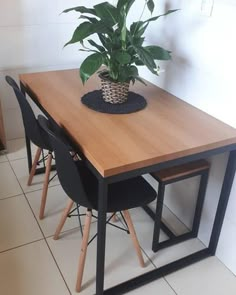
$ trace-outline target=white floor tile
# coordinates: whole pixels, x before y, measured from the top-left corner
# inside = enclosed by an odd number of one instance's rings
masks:
[[[1,294],[18,295],[70,295],[53,259],[46,245],[45,241],[39,241],[34,243],[5,252],[0,254],[0,284]]]
[[[231,295],[236,295],[236,278],[216,257],[212,257],[192,265],[167,276],[165,277],[169,283],[174,289],[178,295],[214,295],[220,295],[224,294]]]
[[[0,200],[0,251],[2,251],[41,239],[43,237],[35,219],[28,204],[23,195],[18,196],[2,200]]]
[[[43,188],[44,174],[36,175],[34,177],[31,186],[27,186],[27,182],[29,174],[28,173],[27,159],[18,159],[20,160],[11,161],[11,164],[14,171],[17,177],[24,192],[29,192],[42,189]],[[57,177],[55,177],[49,184],[49,186],[51,186],[59,184],[59,181]],[[55,171],[52,171],[50,175],[51,175],[51,178],[55,173]]]
[[[0,153],[0,163],[3,162],[4,162],[8,161],[7,157],[5,155],[1,155]]]
[[[190,231],[178,218],[177,216],[173,214],[171,210],[170,210],[165,206],[164,205],[162,215],[163,221],[174,234],[178,236],[179,235],[186,233]]]
[[[194,253],[201,250],[205,248],[205,247],[201,242],[200,240],[196,239],[192,239],[178,244],[171,247],[168,247],[164,249],[160,250],[156,253],[154,253],[150,251],[146,251],[147,254],[155,265],[156,267],[160,267],[179,259]]]
[[[14,139],[7,141],[7,152],[8,150],[7,156],[10,162],[11,161],[19,159],[26,158],[27,156],[25,141],[25,138],[21,138],[17,139]],[[35,155],[37,148],[34,144],[31,144],[32,155]]]
[[[136,289],[126,294],[129,295],[142,295],[146,294],[151,295],[158,295],[156,294],[165,295],[174,295],[176,294],[173,290],[163,278],[161,278],[157,280],[156,281],[143,286],[143,287]]]
[[[147,267],[141,269],[129,235],[122,231],[107,225],[106,261],[105,272],[105,288],[108,288],[121,282],[137,276],[145,272],[152,270],[153,268],[152,264],[147,259],[145,255],[144,258]],[[81,235],[73,231],[68,231],[64,238],[55,241],[51,238],[47,239],[54,256],[55,257],[72,294],[76,294],[74,290],[76,281],[77,267],[80,250],[81,239]],[[83,288],[81,294],[93,294],[95,290],[95,280],[96,258],[96,240],[89,245],[88,249],[83,282]],[[93,223],[91,226],[91,232],[96,233],[97,224]]]
[[[162,218],[164,222],[171,230],[174,234],[178,235],[183,234],[189,231],[189,230],[179,219],[168,207],[164,205],[163,207]],[[156,212],[156,201],[155,201],[148,205],[152,208],[153,212]]]
[[[220,237],[218,245],[216,254],[219,259],[236,275],[236,257],[235,253],[236,237],[236,224],[226,217],[225,217]]]
[[[206,247],[197,239],[193,239],[161,250],[156,253],[153,252],[151,248],[152,244],[153,224],[152,219],[140,208],[130,210],[130,211],[138,237],[139,237],[140,244],[142,248],[151,260],[152,260],[156,267],[159,267],[188,255],[189,255]],[[166,240],[167,237],[161,232],[160,241]],[[175,226],[171,223],[172,227]]]
[[[22,194],[22,191],[20,187],[16,177],[9,163],[7,162],[3,162],[1,163],[0,164],[0,199],[1,199],[17,195]]]
[[[28,199],[43,232],[46,237],[53,235],[58,224],[60,220],[62,212],[69,200],[69,199],[63,190],[60,185],[59,185],[48,188],[46,208],[45,209],[45,217],[42,221],[38,219],[42,190],[32,192],[26,194],[27,199]],[[72,217],[67,219],[63,231],[71,229],[79,226],[78,217]],[[86,209],[81,209],[82,214]],[[81,219],[83,220],[83,216]]]

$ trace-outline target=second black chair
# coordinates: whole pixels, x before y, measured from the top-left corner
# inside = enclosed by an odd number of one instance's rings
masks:
[[[42,128],[49,134],[55,155],[57,172],[61,184],[64,190],[71,199],[68,206],[63,214],[57,235],[59,234],[62,227],[73,202],[87,208],[83,237],[79,262],[76,287],[76,291],[79,292],[81,288],[83,274],[89,235],[92,214],[92,210],[98,210],[98,183],[97,179],[89,169],[85,165],[84,161],[74,161],[74,160],[70,153],[71,149],[69,145],[55,136],[50,127],[48,120],[41,116],[37,117]],[[142,254],[136,235],[134,228],[128,209],[139,207],[143,206],[153,201],[156,197],[156,192],[141,176],[108,185],[108,190],[107,213],[118,212],[122,212],[134,245],[141,266],[144,267],[144,262]]]
[[[45,175],[41,200],[39,218],[43,220],[45,208],[48,188],[49,178],[51,169],[52,155],[52,148],[47,135],[40,127],[32,109],[30,105],[14,80],[14,79],[9,76],[6,76],[6,80],[9,85],[13,88],[15,94],[21,110],[25,132],[26,136],[38,147],[36,153],[32,166],[28,180],[27,185],[31,185],[41,154],[43,149],[48,151],[46,166],[46,170]]]

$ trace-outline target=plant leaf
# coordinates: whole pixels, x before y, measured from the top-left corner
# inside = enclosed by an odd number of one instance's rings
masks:
[[[115,56],[115,59],[122,65],[130,63],[131,59],[131,57],[127,52],[121,51],[117,51],[119,52],[114,52]]]
[[[123,8],[125,8],[125,12],[127,15],[131,7],[135,1],[136,0],[119,0],[117,4],[117,8],[119,12],[120,13]]]
[[[92,23],[97,23],[98,21],[99,20],[93,17],[89,17],[84,15],[80,15],[79,19],[87,19],[88,20]]]
[[[135,61],[134,61],[137,66],[142,66],[145,64],[138,58],[136,58]]]
[[[155,46],[146,46],[145,49],[148,50],[154,59],[155,60],[170,60],[171,58],[170,51],[168,51],[162,48],[163,47]]]
[[[143,47],[134,47],[138,55],[140,60],[144,63],[153,74],[157,74],[157,68],[153,58],[150,52]]]
[[[136,46],[142,46],[143,42],[144,42],[145,38],[141,37],[136,37],[138,38],[135,37],[133,38],[132,39],[132,44]]]
[[[105,34],[98,34],[99,39],[105,49],[109,52],[112,50],[112,41],[107,37],[103,35]]]
[[[64,10],[63,13],[66,13],[74,10],[75,11],[82,13],[86,13],[96,15],[96,13],[94,9],[85,7],[83,6],[76,6],[78,7],[74,7],[67,9]]]
[[[84,22],[78,26],[74,32],[74,33],[71,40],[64,45],[64,47],[70,44],[83,41],[84,39],[93,34],[96,32],[97,33],[105,33],[109,32],[109,29],[105,27],[103,23],[99,22],[98,22],[95,24],[93,24],[89,22]]]
[[[119,16],[117,8],[107,2],[104,2],[94,6],[95,12],[96,10],[96,15],[102,20],[109,26],[113,26],[114,25],[118,22],[119,18]]]
[[[141,76],[138,76],[134,78],[146,86],[148,85],[139,77]]]
[[[147,2],[147,6],[149,10],[151,13],[152,15],[155,6],[153,0],[148,0]]]
[[[121,10],[127,6],[128,2],[130,2],[130,0],[118,0],[117,4],[117,8],[119,11],[120,13]]]
[[[138,72],[138,68],[135,66],[131,66],[128,71],[129,80],[130,78],[133,82],[134,83],[133,79],[134,80],[137,80],[142,83],[146,86],[147,85],[140,77]]]
[[[100,52],[104,52],[105,50],[105,48],[103,46],[99,45],[94,41],[90,39],[88,41],[90,44],[91,45],[98,49]]]
[[[149,23],[145,23],[142,21],[137,21],[139,22],[134,22],[130,27],[130,31],[131,35],[132,35],[139,38],[140,37],[142,36],[146,29]]]
[[[140,30],[144,23],[143,21],[139,21],[137,22],[133,22],[130,27],[130,34],[133,35],[134,35],[136,31]]]
[[[145,22],[144,20],[144,23],[157,20],[159,18],[163,16],[165,16],[169,14],[173,13],[179,10],[180,9],[177,9],[173,10],[169,10],[165,13],[161,15],[154,17],[151,18],[146,20]]]
[[[129,0],[127,5],[126,8],[126,13],[127,15],[129,11],[135,1],[136,0]]]
[[[101,66],[103,62],[103,58],[102,54],[98,53],[94,53],[86,58],[81,65],[80,70],[80,75],[83,85],[90,77],[90,76],[94,74]]]

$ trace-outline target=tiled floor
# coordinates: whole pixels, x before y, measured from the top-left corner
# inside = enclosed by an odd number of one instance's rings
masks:
[[[8,141],[8,154],[0,157],[0,294],[15,295],[62,295],[77,294],[74,292],[81,235],[76,217],[68,219],[61,237],[58,241],[53,241],[52,236],[63,209],[68,199],[56,179],[49,185],[48,198],[44,220],[38,220],[38,214],[42,184],[42,175],[35,177],[31,187],[27,187],[26,183],[27,177],[27,164],[25,147],[23,139]],[[129,279],[154,268],[203,248],[204,246],[199,240],[195,239],[161,251],[155,254],[151,250],[151,239],[153,224],[149,217],[140,209],[134,209],[131,213],[147,266],[143,269],[139,267],[129,236],[111,227],[107,227],[107,246],[105,275],[106,273],[105,286],[109,287],[121,281]],[[236,295],[236,278],[215,256],[160,279],[150,284],[129,293],[137,295],[141,294],[182,295],[219,295],[223,294]],[[94,294],[95,280],[96,243],[94,242],[89,246],[84,276],[82,294]],[[175,219],[173,226],[177,232],[183,230],[183,225]],[[169,223],[173,221],[173,216],[166,207],[165,216]],[[92,233],[96,231],[96,221],[91,226]],[[162,239],[166,238],[163,233]]]

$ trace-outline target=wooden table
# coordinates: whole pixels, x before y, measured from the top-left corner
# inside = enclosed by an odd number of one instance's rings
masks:
[[[148,106],[143,110],[136,113],[124,115],[115,115],[99,113],[89,109],[80,102],[81,96],[90,91],[100,88],[99,81],[95,76],[90,79],[84,87],[80,81],[78,70],[57,71],[27,74],[20,75],[21,89],[29,95],[43,111],[65,129],[75,144],[81,149],[87,160],[88,164],[99,180],[99,201],[98,220],[97,261],[96,295],[107,294],[120,294],[145,284],[171,272],[207,257],[215,253],[236,168],[236,130],[161,89],[149,83],[146,87],[137,82],[131,89],[147,98]],[[202,250],[157,269],[104,291],[104,267],[105,253],[106,219],[107,188],[110,183],[119,181],[149,172],[153,172],[165,168],[222,153],[229,151],[229,157],[209,245],[206,249]]]

